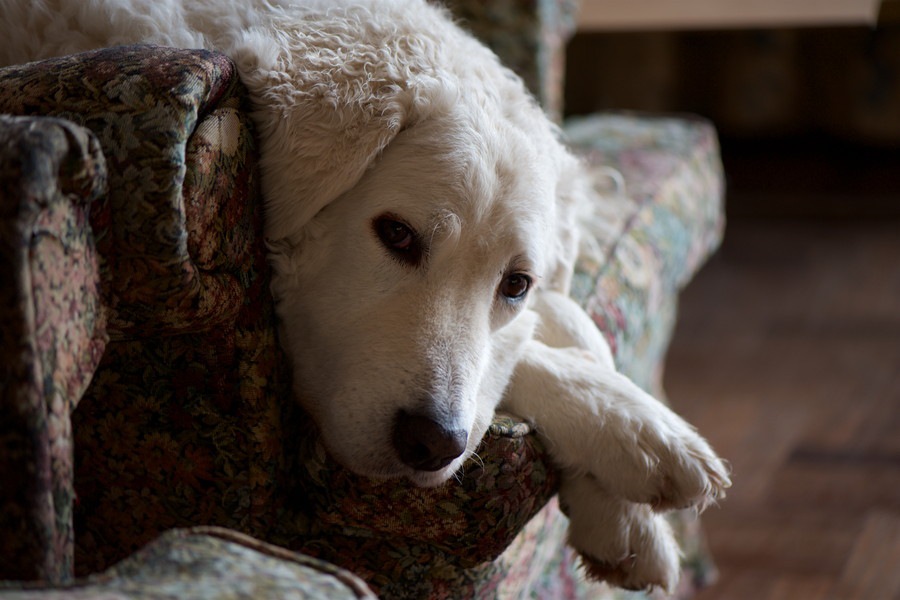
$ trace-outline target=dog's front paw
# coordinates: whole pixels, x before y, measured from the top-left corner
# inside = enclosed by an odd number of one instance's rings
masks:
[[[657,408],[635,432],[634,441],[637,460],[644,466],[635,470],[606,471],[605,477],[615,491],[632,501],[647,504],[659,511],[674,509],[695,508],[702,511],[710,504],[725,497],[725,491],[731,484],[728,467],[703,438],[688,424],[662,404],[658,404]]]
[[[716,455],[705,440],[691,429],[689,437],[677,439],[669,448],[669,460],[663,459],[660,465],[662,483],[659,494],[650,501],[655,510],[675,509],[692,507],[702,511],[710,504],[724,498],[726,494],[725,490],[731,486],[730,471],[724,461]]]
[[[722,497],[730,481],[727,467],[692,427],[670,409],[592,354],[580,348],[551,348],[537,341],[525,346],[504,400],[508,409],[522,417],[534,421],[551,454],[558,465],[574,473],[591,473],[608,493],[636,503],[646,503],[659,510],[693,507],[700,509]]]
[[[647,504],[657,510],[688,508],[701,509],[725,496],[725,490],[731,485],[728,468],[696,430],[673,411],[644,391],[623,375],[614,371],[599,369],[590,374],[595,378],[592,386],[598,406],[594,415],[587,415],[581,445],[566,438],[554,439],[555,444],[551,448],[564,457],[563,465],[576,471],[580,469],[592,474],[608,492],[636,503]]]
[[[677,585],[680,573],[679,550],[670,526],[662,516],[654,513],[647,505],[641,505],[608,495],[590,475],[569,475],[564,480],[560,493],[560,503],[570,520],[568,542],[580,555],[587,574],[590,578],[629,590],[641,590],[657,587],[671,593]]]

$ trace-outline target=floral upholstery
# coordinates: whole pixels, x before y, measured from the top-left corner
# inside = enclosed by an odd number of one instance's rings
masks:
[[[103,352],[106,339],[103,314],[100,307],[98,261],[88,221],[90,203],[106,190],[105,160],[94,135],[68,121],[0,116],[0,245],[0,441],[0,578],[36,578],[60,582],[70,576],[72,565],[72,528],[73,476],[70,413],[76,407]]]
[[[275,520],[275,496],[281,469],[280,414],[286,384],[280,374],[261,225],[254,140],[249,127],[246,99],[230,61],[221,55],[135,47],[97,52],[7,69],[0,81],[1,111],[66,117],[95,131],[108,166],[109,193],[93,204],[91,220],[102,260],[100,273],[110,340],[92,382],[72,416],[75,451],[76,572],[85,573],[105,568],[172,527],[215,523],[264,537]]]
[[[641,386],[662,398],[661,370],[674,323],[677,294],[720,243],[724,229],[724,180],[716,132],[710,123],[699,118],[669,117],[612,113],[572,119],[565,124],[566,137],[592,168],[598,190],[605,198],[590,229],[598,251],[583,257],[576,266],[572,295],[588,310],[612,347],[618,368]],[[611,176],[623,178],[612,183]]]
[[[563,112],[563,80],[565,68],[565,45],[574,32],[578,5],[578,0],[495,0],[488,2],[481,0],[443,0],[463,27],[468,29],[499,56],[505,64],[516,72],[551,117],[558,120]]]
[[[295,453],[303,462],[294,472],[299,478],[297,487],[302,490],[304,507],[291,524],[294,530],[281,543],[335,563],[364,577],[383,598],[460,598],[492,596],[504,581],[509,561],[496,561],[534,516],[555,496],[559,476],[551,466],[542,446],[527,425],[502,414],[496,418],[478,451],[479,458],[468,461],[456,478],[438,488],[418,488],[405,481],[375,481],[356,476],[333,462],[313,435],[300,436],[304,447]],[[562,536],[554,535],[547,546],[561,552]],[[532,570],[541,571],[546,566],[543,561],[525,561]],[[559,557],[547,557],[547,562],[558,563]]]
[[[65,118],[75,131],[93,131],[107,165],[108,193],[97,195],[79,235],[96,237],[99,288],[85,288],[104,309],[93,320],[92,363],[80,362],[77,371],[89,388],[59,410],[72,418],[72,429],[51,427],[51,445],[75,448],[74,480],[43,472],[67,492],[58,504],[36,517],[43,531],[60,522],[58,539],[72,540],[72,496],[79,497],[74,507],[75,572],[80,575],[100,571],[132,555],[107,577],[143,580],[169,552],[137,551],[166,530],[207,525],[225,527],[306,555],[284,552],[287,562],[317,557],[360,575],[380,597],[596,597],[610,592],[582,581],[573,556],[564,548],[565,522],[553,498],[559,478],[529,425],[501,414],[459,479],[435,490],[361,479],[332,462],[318,442],[315,428],[291,399],[285,364],[277,345],[262,238],[255,149],[245,94],[228,59],[210,52],[128,46],[0,70],[0,112]],[[674,316],[675,294],[721,235],[721,176],[712,128],[703,123],[614,116],[593,123],[594,131],[576,139],[598,163],[598,187],[609,174],[603,165],[612,163],[626,179],[626,188],[596,232],[598,252],[581,263],[575,292],[613,343],[619,367],[659,394],[657,375]],[[27,566],[42,560],[58,572],[17,570],[1,573],[4,578],[56,581],[71,576],[71,563],[56,561],[50,540],[38,538],[21,562]],[[709,569],[695,522],[675,516],[689,552],[687,586],[704,578]],[[234,550],[190,539],[188,554]],[[209,561],[190,562],[188,577],[208,577]],[[37,439],[30,429],[13,428],[18,438]],[[244,558],[270,565],[270,552]],[[0,549],[13,538],[3,521]],[[109,339],[99,364],[105,319]],[[11,328],[11,340],[31,338]]]
[[[299,600],[347,600],[376,598],[361,579],[346,571],[319,560],[287,551],[230,530],[212,527],[170,530],[138,552],[104,572],[72,585],[49,587],[39,585],[6,587],[0,582],[0,596],[7,600],[85,600],[101,598],[139,598],[143,600],[246,600],[295,598]]]

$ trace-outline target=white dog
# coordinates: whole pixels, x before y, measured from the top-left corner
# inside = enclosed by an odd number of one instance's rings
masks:
[[[421,486],[445,482],[476,449],[499,404],[534,423],[565,475],[560,498],[571,520],[570,540],[595,576],[628,588],[674,587],[679,572],[678,549],[659,509],[706,506],[730,485],[726,467],[687,423],[614,370],[609,348],[589,317],[566,295],[578,244],[578,214],[589,207],[589,191],[579,164],[558,141],[557,132],[518,80],[492,53],[452,23],[444,11],[419,0],[0,0],[1,64],[11,64],[105,46],[138,42],[215,49],[232,57],[251,95],[260,140],[268,240],[283,341],[294,366],[297,397],[318,423],[328,450],[349,469],[371,477],[406,477]]]

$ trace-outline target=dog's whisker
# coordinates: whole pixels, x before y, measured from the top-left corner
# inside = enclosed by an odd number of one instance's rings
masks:
[[[484,461],[480,455],[476,452],[473,452],[471,456],[474,462],[478,463],[478,468],[482,471],[484,471],[485,467],[485,465]]]

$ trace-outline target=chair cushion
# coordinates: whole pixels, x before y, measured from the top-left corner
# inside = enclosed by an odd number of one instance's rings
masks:
[[[213,526],[169,531],[128,558],[104,572],[66,586],[47,588],[39,586],[0,586],[0,596],[6,600],[97,600],[109,598],[143,600],[167,600],[175,597],[181,600],[253,600],[261,598],[293,598],[305,600],[351,600],[376,598],[363,581],[351,573],[319,560],[287,551],[232,531]]]

